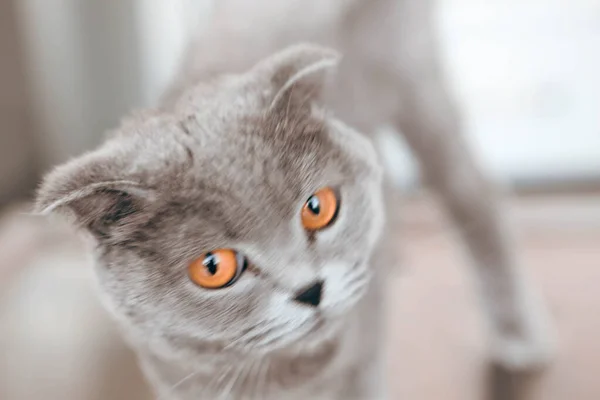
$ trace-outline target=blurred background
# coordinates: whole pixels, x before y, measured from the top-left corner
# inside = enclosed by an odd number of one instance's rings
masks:
[[[168,2],[145,0],[80,2],[76,0],[4,0],[2,4],[0,83],[2,132],[0,146],[0,201],[5,203],[32,188],[42,170],[94,146],[101,140],[103,132],[115,126],[120,118],[132,109],[152,105],[171,77],[190,33],[210,17],[211,0],[172,0]],[[546,186],[600,182],[600,79],[597,73],[600,69],[600,2],[595,0],[529,0],[515,1],[440,0],[438,11],[439,28],[449,81],[461,104],[467,123],[467,131],[484,164],[499,176],[522,186]],[[413,170],[404,164],[398,164],[405,173],[398,177],[409,183],[414,177]]]
[[[21,215],[44,170],[97,145],[105,131],[116,126],[120,118],[133,109],[152,105],[172,77],[189,35],[211,17],[212,0],[109,0],[84,2],[77,0],[0,0],[0,216],[0,365],[0,399],[149,399],[132,357],[111,324],[97,303],[82,246],[67,230]],[[542,284],[559,322],[564,357],[551,372],[539,399],[599,399],[600,391],[592,372],[600,367],[600,346],[591,339],[600,336],[600,295],[595,295],[600,269],[600,0],[439,0],[437,20],[448,81],[459,102],[466,124],[465,132],[485,169],[517,189],[509,207],[516,221],[526,261]],[[406,203],[409,210],[405,231],[397,233],[403,242],[410,277],[394,295],[399,305],[394,319],[420,322],[407,327],[401,324],[392,328],[398,340],[394,348],[404,358],[427,369],[427,380],[413,367],[406,382],[394,389],[400,399],[437,399],[435,388],[459,400],[477,397],[483,348],[475,301],[463,267],[427,197],[416,197]],[[418,187],[416,171],[401,142],[384,133],[385,155],[399,184],[409,191]],[[441,318],[426,318],[414,304],[427,304],[431,314],[444,310]],[[425,350],[416,340],[425,332],[438,332]],[[406,364],[393,361],[391,369],[406,369]]]

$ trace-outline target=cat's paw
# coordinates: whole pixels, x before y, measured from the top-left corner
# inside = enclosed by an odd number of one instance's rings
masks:
[[[555,345],[545,337],[532,337],[530,338],[502,338],[496,341],[492,351],[492,362],[497,365],[501,366],[508,370],[515,371],[537,371],[543,369],[552,362],[555,356]]]
[[[556,354],[556,335],[551,318],[543,301],[531,291],[526,295],[526,302],[522,303],[521,314],[518,321],[516,332],[498,332],[493,342],[492,349],[492,362],[496,365],[510,371],[536,372],[543,369],[552,362]]]

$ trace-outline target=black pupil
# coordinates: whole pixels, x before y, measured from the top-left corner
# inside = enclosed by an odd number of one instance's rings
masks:
[[[211,275],[215,275],[217,271],[218,263],[218,259],[215,255],[211,253],[207,253],[203,262],[203,265],[207,268]]]
[[[320,212],[320,204],[319,199],[315,196],[311,196],[308,200],[307,202],[308,208],[313,214],[318,215]]]

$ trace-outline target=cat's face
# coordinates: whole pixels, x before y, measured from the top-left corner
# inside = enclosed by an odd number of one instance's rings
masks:
[[[170,110],[140,117],[124,125],[102,148],[56,170],[47,180],[40,193],[39,205],[43,208],[67,207],[97,239],[99,261],[97,268],[101,288],[114,311],[138,335],[170,352],[213,349],[266,352],[296,343],[319,342],[336,330],[366,291],[372,271],[371,256],[382,227],[381,172],[373,147],[366,139],[316,108],[311,101],[323,79],[305,79],[286,89],[285,84],[304,68],[314,64],[320,50],[301,48],[277,56],[242,76],[226,78],[191,90]]]

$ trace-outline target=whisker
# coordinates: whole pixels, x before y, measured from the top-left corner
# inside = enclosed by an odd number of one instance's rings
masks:
[[[219,386],[228,375],[233,370],[234,366],[232,365],[228,365],[223,368],[219,370],[215,377],[203,388],[200,398],[202,398],[205,392],[210,395],[211,388],[212,388],[214,384],[217,394],[218,392]]]
[[[233,378],[229,380],[229,383],[225,390],[220,394],[218,398],[222,398],[223,394],[225,397],[223,398],[228,399],[236,384],[239,380],[241,376],[245,373],[247,363],[242,363],[238,369],[239,372],[235,375],[234,374]]]
[[[255,387],[255,390],[252,395],[251,400],[255,398],[254,394],[258,394],[257,399],[262,400],[263,394],[265,389],[267,385],[267,381],[270,364],[270,359],[262,358],[261,361],[263,364],[261,369],[257,378],[257,383]]]
[[[365,284],[367,282],[363,279],[356,279],[351,281],[346,284],[346,291],[349,292],[352,290],[356,289],[358,287],[365,287],[369,285]]]
[[[244,335],[225,346],[224,350],[230,349],[235,346],[241,343],[248,343],[262,337],[266,336],[279,329],[284,325],[279,323],[278,325],[266,327],[264,330],[256,332],[256,329],[249,333]],[[264,325],[268,325],[269,321]]]
[[[269,326],[273,321],[275,319],[269,319],[253,326],[247,330],[239,337],[224,347],[224,350],[227,350],[231,348],[244,341],[248,341],[248,339],[252,339],[253,335],[256,335],[256,332],[261,328],[266,327],[266,332],[272,328]]]
[[[346,287],[350,287],[360,282],[361,283],[366,281],[367,280],[365,274],[361,274],[359,275],[358,275],[349,279],[346,284]]]
[[[285,324],[281,324],[280,329],[276,332],[277,334],[258,342],[254,347],[264,347],[278,341],[282,338],[286,336],[290,336],[291,337],[290,341],[293,341],[304,335],[307,331],[306,327],[309,321],[307,321],[299,326],[291,327],[291,328]]]
[[[246,339],[247,342],[251,342],[261,338],[264,337],[268,336],[274,332],[275,332],[283,327],[283,323],[278,325],[272,326],[265,330],[261,332],[259,332],[247,338]]]
[[[257,359],[256,364],[258,368],[254,380],[254,385],[252,389],[253,390],[248,393],[249,394],[248,399],[251,400],[253,399],[257,389],[258,383],[262,369],[261,361],[262,363],[262,357]]]
[[[243,395],[245,393],[247,384],[248,382],[248,378],[255,364],[255,360],[251,359],[250,360],[246,365],[248,365],[243,369],[243,373],[241,373],[237,381],[239,381],[233,384],[232,390],[237,387],[239,393]]]
[[[245,384],[243,388],[243,392],[246,393],[251,394],[250,388],[251,388],[253,384],[256,385],[256,380],[258,376],[258,372],[260,371],[260,358],[258,359],[254,359],[248,375],[247,376]]]
[[[350,271],[349,276],[353,277],[351,278],[353,279],[357,277],[358,276],[363,277],[367,277],[370,273],[371,272],[367,269],[369,268],[362,267],[360,268],[354,268]]]
[[[364,282],[368,282],[370,278],[368,272],[364,270],[360,271],[353,271],[353,275],[349,276],[345,284],[347,293],[348,291],[349,293],[351,289],[355,289],[356,286],[362,286],[360,287],[367,286]]]
[[[258,364],[257,363],[258,359],[253,359],[245,375],[244,379],[240,381],[240,388],[242,393],[246,393],[248,389],[249,384],[252,382],[253,374],[255,368]]]
[[[348,294],[347,294],[346,298],[350,299],[362,296],[366,291],[368,286],[364,285],[358,285],[358,284],[353,287],[348,289],[347,290]]]
[[[175,390],[183,384],[191,379],[201,372],[201,370],[197,370],[189,374],[177,382],[166,391],[168,392],[161,395],[156,399],[159,400],[165,400],[168,398],[165,396],[169,396],[173,394]]]
[[[261,340],[258,340],[253,343],[249,344],[253,349],[260,348],[272,343],[278,340],[285,335],[289,331],[293,331],[289,329],[286,330],[285,324],[280,324],[272,329],[269,336],[261,338]]]

